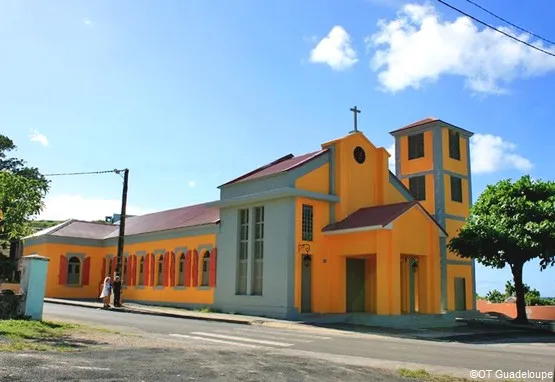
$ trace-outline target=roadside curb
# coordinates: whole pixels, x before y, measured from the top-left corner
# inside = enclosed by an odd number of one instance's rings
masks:
[[[231,319],[210,317],[181,315],[167,312],[160,312],[144,310],[139,310],[124,308],[113,308],[109,310],[112,311],[122,313],[131,313],[144,315],[164,317],[172,318],[196,320],[216,322],[229,323],[234,324],[253,325],[253,323],[249,321],[241,320],[235,320]]]
[[[155,311],[137,308],[127,308],[112,308],[108,311],[119,313],[129,313],[142,315],[194,320],[235,324],[270,328],[281,329],[287,329],[311,332],[315,334],[320,333],[328,333],[329,329],[320,330],[320,328],[310,327],[310,323],[298,322],[293,323],[289,322],[282,322],[270,320],[258,319],[251,320],[238,318],[236,319],[230,318],[214,317],[195,315],[187,315],[168,312]],[[91,305],[91,303],[73,300],[53,299],[45,298],[43,302],[61,305],[82,307],[91,309],[104,310],[99,306]],[[348,335],[340,330],[331,329],[334,333],[338,333],[342,335]]]
[[[166,317],[170,318],[189,319],[206,321],[227,323],[249,325],[260,325],[263,320],[252,321],[244,320],[237,320],[225,318],[211,317],[207,317],[192,315],[184,315],[166,312],[160,312],[145,310],[122,308],[113,308],[109,311],[120,313],[131,313],[144,315]],[[100,307],[87,304],[83,304],[75,301],[61,300],[57,300],[44,299],[44,302],[61,305],[76,306],[85,308],[102,310],[102,308]]]
[[[487,327],[508,328],[514,330],[526,330],[546,333],[555,334],[555,328],[554,324],[549,325],[549,324],[544,327],[542,327],[531,325],[527,325],[513,324],[509,322],[495,321],[490,321],[474,319],[455,319],[460,322],[464,322],[467,326],[472,327]]]

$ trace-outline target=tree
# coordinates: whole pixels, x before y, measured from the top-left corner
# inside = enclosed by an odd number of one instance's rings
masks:
[[[555,299],[541,297],[540,292],[537,290],[532,288],[526,284],[523,284],[523,288],[525,295],[525,306],[551,305],[555,305]],[[507,281],[505,285],[505,289],[504,293],[501,292],[495,289],[487,293],[484,299],[492,303],[502,303],[508,298],[514,296],[516,290],[513,283],[511,281]]]
[[[28,222],[29,218],[34,215],[39,213],[43,207],[43,200],[49,188],[49,183],[37,168],[27,167],[25,161],[21,159],[8,157],[8,154],[16,148],[12,140],[5,136],[0,135],[0,245],[5,249],[10,241],[18,239],[29,233]]]
[[[504,294],[499,291],[495,289],[486,294],[485,299],[490,302],[493,303],[502,303],[505,301],[506,297]]]
[[[540,269],[543,270],[555,264],[555,182],[533,180],[528,176],[524,176],[514,183],[509,179],[488,186],[471,208],[470,216],[456,237],[452,238],[448,245],[449,250],[463,258],[473,258],[485,266],[501,269],[508,265],[512,272],[516,297],[517,311],[516,323],[528,323],[525,306],[525,289],[523,281],[523,267],[526,262],[535,259],[540,259]]]
[[[22,176],[28,179],[33,179],[39,182],[38,184],[44,193],[48,192],[49,186],[49,181],[41,174],[37,168],[27,167],[25,161],[21,159],[8,157],[9,153],[16,150],[17,148],[13,141],[9,138],[0,134],[0,171],[5,170],[12,172],[13,174]]]
[[[0,210],[2,214],[0,225],[2,231],[0,234],[0,240],[9,241],[21,238],[29,233],[29,228],[28,221],[29,217],[39,213],[43,207],[43,199],[45,195],[40,181],[35,179],[31,179],[3,170],[0,173]]]

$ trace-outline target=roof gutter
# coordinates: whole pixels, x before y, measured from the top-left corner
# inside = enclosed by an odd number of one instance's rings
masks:
[[[386,225],[377,225],[361,227],[353,228],[341,229],[325,231],[321,232],[325,235],[333,235],[346,234],[363,232],[374,231],[384,229],[390,230],[393,228],[392,223],[390,223]]]

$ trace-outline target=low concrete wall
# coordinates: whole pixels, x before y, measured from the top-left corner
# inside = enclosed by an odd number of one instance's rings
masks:
[[[1,283],[0,281],[0,291],[3,290],[13,290],[14,292],[14,293],[18,294],[20,290],[20,284],[18,283]]]
[[[0,294],[0,319],[12,319],[19,318],[23,317],[24,313],[23,295],[4,295]]]
[[[503,314],[512,318],[516,318],[517,315],[515,303],[491,303],[485,300],[477,300],[477,309],[482,313],[494,312]],[[547,306],[526,306],[526,311],[528,319],[535,320],[550,320],[555,321],[555,305],[551,305]]]

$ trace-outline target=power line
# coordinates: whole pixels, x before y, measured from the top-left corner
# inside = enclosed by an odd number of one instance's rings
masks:
[[[58,176],[63,176],[84,175],[102,174],[109,173],[114,173],[119,174],[119,173],[124,170],[119,170],[116,169],[112,170],[99,171],[89,172],[85,172],[65,173],[46,174],[43,176],[47,177]]]
[[[520,27],[501,17],[497,15],[476,3],[470,0],[466,0],[466,1],[475,6],[479,8],[487,13],[500,20],[522,31],[533,36],[546,42],[550,44],[555,45],[555,42],[552,41],[542,37],[532,32]]]
[[[528,46],[534,49],[551,56],[555,57],[555,54],[553,53],[537,47],[525,41],[519,39],[511,35],[492,26],[482,21],[447,3],[442,0],[437,0],[437,1],[454,10],[462,14],[483,25],[516,41]]]

